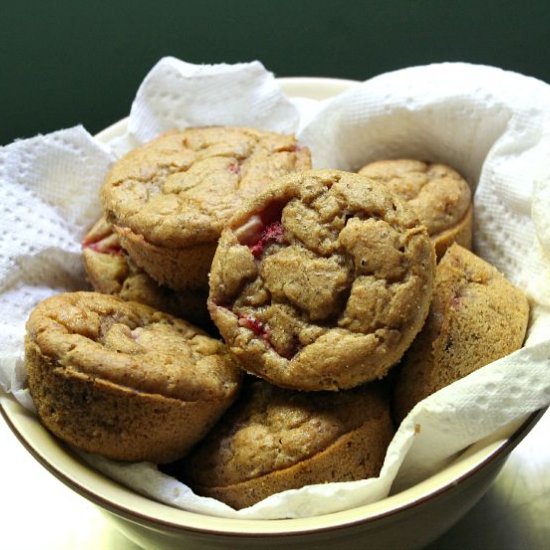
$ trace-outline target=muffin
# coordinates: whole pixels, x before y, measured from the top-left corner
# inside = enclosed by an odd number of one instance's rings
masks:
[[[498,270],[471,252],[454,243],[447,251],[438,265],[435,278],[434,296],[426,324],[405,355],[397,377],[393,401],[396,418],[400,422],[418,402],[438,390],[521,347],[525,337],[529,315],[529,304],[523,292],[510,283]]]
[[[382,185],[359,175],[335,170],[311,170],[281,178],[237,213],[222,233],[212,266],[208,304],[210,315],[230,349],[247,371],[284,388],[312,391],[347,389],[384,376],[399,360],[421,327],[428,312],[435,266],[433,247],[425,228],[419,223],[411,209]]]
[[[255,195],[274,179],[289,172],[310,168],[311,160],[309,150],[299,146],[294,136],[243,128],[221,127],[201,127],[168,133],[132,151],[116,163],[108,175],[101,190],[102,203],[108,219],[120,239],[121,244],[135,263],[159,283],[176,290],[207,288],[209,269],[220,233],[230,217],[242,204],[245,199]]]
[[[88,279],[93,289],[98,292],[119,296],[126,300],[139,302],[170,314],[184,319],[212,333],[213,326],[208,313],[206,304],[208,293],[207,289],[199,289],[176,292],[166,286],[160,285],[141,269],[137,267],[120,246],[119,238],[114,232],[110,223],[102,216],[84,237],[82,250],[83,262]]]
[[[236,398],[241,384],[241,371],[222,344],[186,322],[157,311],[145,305],[94,292],[76,292],[57,295],[38,304],[28,319],[25,346],[25,359],[28,376],[28,385],[41,422],[60,439],[82,450],[118,460],[133,461],[170,462],[184,455],[211,427]]]
[[[198,446],[190,454],[171,470],[198,494],[215,498],[237,509],[245,508],[275,493],[312,484],[356,480],[373,477],[379,474],[387,448],[394,433],[389,410],[389,400],[377,383],[344,392],[320,392],[309,394],[277,388],[263,381],[256,380],[243,390],[243,396]]]
[[[442,256],[447,248],[454,242],[470,250],[472,243],[472,225],[473,211],[470,187],[463,177],[451,167],[441,164],[408,159],[374,161],[359,169],[359,173],[384,184],[412,206],[421,221],[426,227],[435,247],[438,259]]]

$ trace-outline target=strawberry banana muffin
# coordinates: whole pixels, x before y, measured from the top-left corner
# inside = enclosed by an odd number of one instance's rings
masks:
[[[134,262],[158,282],[177,290],[204,288],[208,287],[208,273],[220,233],[230,217],[242,204],[244,200],[256,194],[275,178],[288,173],[311,168],[310,150],[298,145],[294,136],[243,128],[219,127],[201,127],[168,133],[132,151],[116,163],[104,182],[101,193],[104,209],[122,245]]]
[[[394,397],[394,406],[396,417],[400,422],[416,403],[438,390],[490,363],[513,352],[521,347],[525,337],[529,315],[529,305],[525,295],[492,266],[466,249],[454,244],[447,251],[438,265],[435,278],[434,296],[426,324],[405,355],[397,378]]]
[[[473,210],[470,187],[462,176],[452,168],[443,164],[431,163],[408,159],[375,161],[363,167],[358,173],[384,184],[412,206],[421,221],[426,227],[435,247],[438,259],[452,243],[456,242],[469,249],[472,243],[472,224]]]
[[[138,303],[125,301],[117,297],[91,292],[62,293],[38,304],[28,319],[25,352],[29,388],[41,422],[60,439],[85,451],[124,461],[170,462],[182,456],[206,433],[237,397],[241,381],[241,371],[222,344],[188,323]]]
[[[301,390],[334,390],[350,388],[381,377],[398,361],[421,327],[428,312],[435,264],[433,247],[426,231],[409,208],[382,185],[359,175],[335,170],[312,170],[283,177],[234,216],[221,236],[212,266],[208,304],[211,316],[231,351],[248,371],[282,387]]]
[[[160,285],[141,269],[137,267],[120,246],[119,239],[106,219],[102,217],[90,230],[84,238],[82,253],[84,265],[88,279],[93,289],[98,292],[119,296],[126,300],[139,302],[184,319],[208,331],[212,331],[212,324],[206,306],[208,291],[204,289],[189,290],[177,292],[165,286]]]
[[[243,390],[243,398],[230,410],[207,436],[190,454],[171,470],[198,494],[215,498],[237,509],[247,507],[275,493],[311,484],[365,479],[379,475],[388,445],[394,433],[389,410],[389,401],[377,382],[344,392],[320,392],[310,394],[277,388],[263,381],[255,381]]]

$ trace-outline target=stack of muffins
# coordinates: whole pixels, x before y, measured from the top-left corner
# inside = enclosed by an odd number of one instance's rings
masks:
[[[130,152],[113,166],[100,191],[104,214],[83,240],[83,260],[93,291],[60,294],[39,303],[27,322],[26,355],[29,387],[42,423],[61,439],[81,449],[118,460],[155,462],[193,488],[199,495],[212,496],[240,510],[276,492],[317,483],[363,479],[378,475],[396,426],[421,399],[523,345],[529,313],[527,298],[494,268],[468,250],[472,243],[472,204],[469,184],[451,167],[410,159],[380,160],[353,172],[311,169],[310,152],[292,136],[243,128],[205,127],[171,132]]]

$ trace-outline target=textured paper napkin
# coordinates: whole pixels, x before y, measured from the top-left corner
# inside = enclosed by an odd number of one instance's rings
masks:
[[[153,498],[192,511],[228,517],[253,518],[301,517],[332,512],[380,500],[392,490],[408,487],[440,469],[466,447],[550,403],[550,160],[550,86],[534,79],[489,67],[452,63],[416,67],[382,75],[358,85],[331,100],[320,102],[285,98],[273,77],[259,62],[234,65],[195,66],[172,58],[163,58],[148,74],[138,91],[130,113],[127,134],[102,145],[80,127],[16,142],[0,150],[0,184],[6,199],[0,209],[0,305],[3,313],[0,329],[0,384],[28,408],[33,406],[25,387],[22,345],[25,318],[38,300],[62,290],[80,288],[85,284],[80,259],[80,239],[99,214],[98,188],[113,159],[168,128],[210,124],[242,125],[285,132],[297,131],[301,140],[311,148],[315,166],[354,170],[372,159],[409,156],[445,162],[465,174],[475,192],[475,250],[528,293],[532,308],[530,327],[524,348],[478,371],[421,402],[403,422],[389,448],[380,477],[361,481],[316,485],[281,493],[239,512],[213,499],[198,497],[184,485],[158,471],[153,464],[122,464],[86,454],[83,458],[108,475]]]

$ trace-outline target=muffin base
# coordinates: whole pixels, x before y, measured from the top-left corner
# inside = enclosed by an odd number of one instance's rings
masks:
[[[473,206],[470,205],[464,217],[454,226],[437,234],[430,236],[434,245],[436,256],[438,261],[442,258],[448,248],[454,243],[456,243],[466,249],[471,250],[472,248],[473,222]]]
[[[141,235],[134,232],[130,228],[113,225],[114,229],[120,240],[122,246],[136,264],[160,284],[165,285],[174,290],[179,291],[208,288],[208,275],[216,248],[218,242],[210,242],[182,248],[173,248],[163,247],[150,243]]]
[[[341,436],[324,450],[289,467],[273,471],[255,478],[226,486],[208,487],[191,483],[193,490],[198,494],[215,498],[237,509],[245,508],[276,493],[291,489],[297,489],[307,485],[334,482],[352,481],[379,476],[388,446],[394,434],[394,429],[389,412],[389,407],[383,407],[376,401],[372,402],[378,411],[359,427]]]
[[[41,354],[37,346],[27,338],[26,343],[26,360],[29,388],[41,421],[51,432],[62,440],[84,451],[123,461],[148,461],[156,463],[167,463],[184,456],[193,444],[203,437],[223,412],[219,403],[204,401],[187,402],[170,397],[142,392],[72,370],[58,366],[54,360]]]

